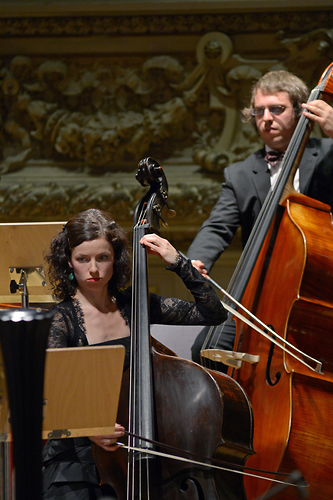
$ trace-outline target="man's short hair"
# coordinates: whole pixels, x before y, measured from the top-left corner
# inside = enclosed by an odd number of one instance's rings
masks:
[[[280,92],[286,92],[289,96],[291,102],[292,102],[295,113],[295,116],[300,116],[302,109],[301,104],[307,101],[309,93],[307,85],[299,78],[295,75],[285,70],[278,70],[269,72],[262,76],[253,86],[251,95],[250,104],[248,107],[244,108],[242,112],[244,121],[255,124],[255,119],[252,115],[252,111],[254,106],[254,101],[257,91],[259,90],[264,94],[270,94]]]

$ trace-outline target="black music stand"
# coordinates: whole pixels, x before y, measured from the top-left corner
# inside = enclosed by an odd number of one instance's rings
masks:
[[[6,386],[10,411],[10,417],[11,435],[2,436],[3,442],[12,436],[13,446],[13,462],[15,482],[15,500],[42,500],[42,479],[41,444],[43,394],[44,364],[48,336],[53,314],[47,311],[28,309],[14,309],[0,312],[0,339],[4,368],[1,378],[6,380]],[[5,491],[6,499],[12,492]],[[1,413],[6,413],[4,408]]]

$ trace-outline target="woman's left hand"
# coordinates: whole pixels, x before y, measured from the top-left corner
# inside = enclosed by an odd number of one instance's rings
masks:
[[[125,431],[124,427],[119,424],[115,423],[115,431],[114,433],[110,435],[96,436],[90,436],[89,439],[102,448],[107,451],[115,451],[118,447],[119,446],[115,444],[117,440],[118,439],[124,435],[124,431]]]
[[[150,234],[147,234],[141,238],[140,243],[147,247],[148,253],[159,256],[163,261],[169,265],[176,264],[178,259],[179,254],[175,248],[169,243],[169,241],[161,237],[154,233]]]

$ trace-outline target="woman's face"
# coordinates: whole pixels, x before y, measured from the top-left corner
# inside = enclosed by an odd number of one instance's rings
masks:
[[[78,289],[99,290],[107,285],[113,274],[114,254],[113,246],[103,237],[90,241],[85,241],[72,249],[71,258],[69,264],[73,269],[78,285]]]

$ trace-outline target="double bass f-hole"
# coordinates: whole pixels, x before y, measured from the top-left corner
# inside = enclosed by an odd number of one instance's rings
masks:
[[[267,361],[266,370],[266,382],[271,386],[275,386],[279,381],[281,377],[281,372],[277,372],[275,375],[275,381],[273,382],[271,378],[271,372],[270,374],[271,368],[271,364],[275,347],[275,343],[271,342],[270,348]],[[272,325],[268,325],[271,330],[275,331],[273,326]],[[272,336],[272,340],[275,340],[275,336],[273,334]]]

